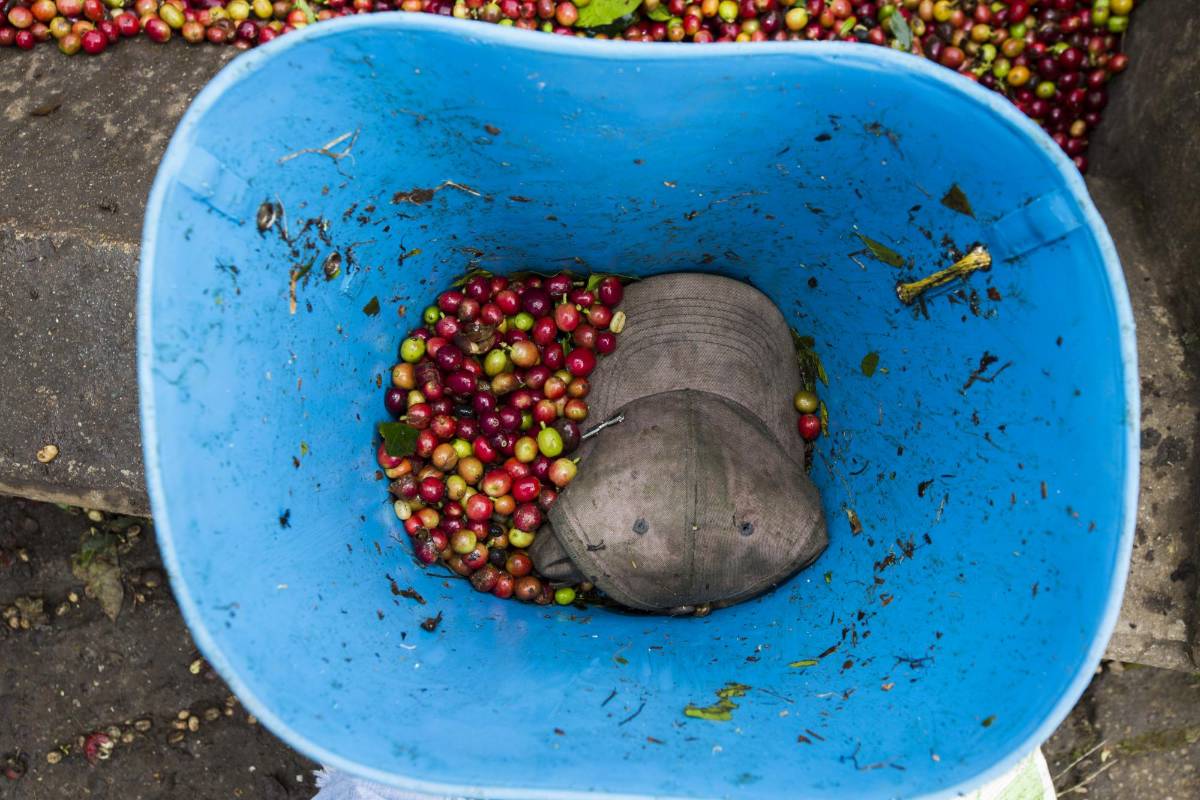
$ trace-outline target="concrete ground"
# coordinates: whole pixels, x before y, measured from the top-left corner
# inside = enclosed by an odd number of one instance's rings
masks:
[[[289,749],[250,717],[197,653],[166,583],[150,526],[142,520],[109,516],[96,521],[79,512],[17,499],[0,499],[0,797],[8,800],[103,798],[126,800],[225,800],[229,798],[300,800],[313,797],[312,762]],[[1189,800],[1200,796],[1200,674],[1133,667],[1106,661],[1082,700],[1044,748],[1061,797],[1101,799]],[[101,737],[83,738],[99,732],[112,738],[111,753]]]

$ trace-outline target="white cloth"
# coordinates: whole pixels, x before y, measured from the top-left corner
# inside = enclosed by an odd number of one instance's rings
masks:
[[[373,783],[330,768],[326,767],[315,773],[316,784],[319,791],[313,800],[468,800],[468,798],[455,797],[451,798],[441,795],[416,794]]]

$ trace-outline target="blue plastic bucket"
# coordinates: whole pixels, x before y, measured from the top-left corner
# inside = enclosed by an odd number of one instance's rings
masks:
[[[673,47],[566,39],[415,15],[380,15],[322,24],[236,59],[199,95],[173,137],[147,205],[140,286],[139,361],[146,468],[162,548],[181,607],[200,647],[254,713],[286,741],[320,761],[408,790],[493,798],[674,797],[951,797],[1008,767],[1051,733],[1086,685],[1117,617],[1136,507],[1138,401],[1132,316],[1114,247],[1078,175],[1050,140],[999,97],[925,61],[878,48],[833,44]],[[830,435],[819,440],[813,470],[831,525],[831,547],[814,566],[768,596],[700,619],[649,618],[503,602],[414,566],[375,469],[372,435],[399,340],[440,287],[473,264],[495,271],[569,267],[638,274],[701,268],[749,280],[772,296],[801,334],[813,336],[827,372]],[[894,286],[950,264],[949,250],[981,243],[994,255],[993,267],[901,305]],[[747,687],[724,722],[685,716],[686,706],[709,707],[730,681]],[[255,212],[277,198],[287,217],[260,234]],[[344,256],[340,274],[327,281],[319,268],[333,250]],[[418,590],[428,605],[394,595],[389,578]],[[419,625],[439,611],[445,617],[434,634]]]

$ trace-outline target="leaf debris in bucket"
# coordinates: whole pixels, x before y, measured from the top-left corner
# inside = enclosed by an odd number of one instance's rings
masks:
[[[957,212],[971,217],[975,216],[972,208],[966,195],[956,182],[955,182],[941,199],[941,204]]]
[[[866,354],[861,361],[860,367],[863,374],[867,377],[873,376],[879,363],[880,357],[878,352],[873,351]]]
[[[815,391],[817,381],[827,386],[829,385],[828,377],[820,358],[815,349],[815,339],[810,336],[802,336],[793,328],[790,329],[796,353],[796,360],[801,372],[801,381],[804,388],[810,391]]]
[[[731,713],[739,706],[731,700],[744,696],[751,686],[734,682],[729,682],[721,689],[716,691],[718,701],[710,706],[700,707],[690,703],[685,707],[683,712],[685,716],[710,721],[728,721],[732,718]]]
[[[856,232],[855,234],[866,246],[873,257],[882,262],[898,268],[906,266],[906,262],[905,258],[892,249],[878,241],[866,236],[862,233]]]
[[[419,431],[406,423],[402,422],[388,422],[379,424],[379,432],[384,441],[384,448],[388,455],[394,457],[401,457],[410,455],[415,452]]]

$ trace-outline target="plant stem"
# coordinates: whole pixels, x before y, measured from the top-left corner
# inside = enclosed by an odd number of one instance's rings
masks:
[[[976,246],[966,255],[950,267],[936,272],[922,279],[913,282],[896,284],[896,293],[901,302],[908,305],[928,289],[945,284],[958,277],[965,277],[975,270],[989,270],[992,263],[991,254],[982,246]]]

